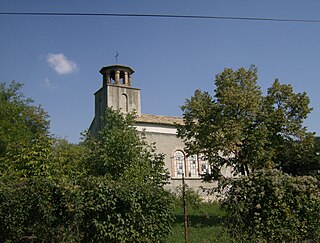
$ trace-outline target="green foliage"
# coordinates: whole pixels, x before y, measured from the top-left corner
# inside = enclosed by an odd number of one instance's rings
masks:
[[[85,191],[85,202],[84,206],[85,212],[83,233],[85,233],[84,241],[103,242],[160,242],[164,240],[170,231],[172,219],[169,194],[162,189],[144,183],[130,182],[111,180],[105,177],[94,177],[86,178]]]
[[[54,139],[52,146],[51,156],[51,160],[54,165],[53,172],[55,176],[62,177],[66,177],[76,181],[81,179],[85,173],[81,166],[81,162],[84,156],[84,148],[82,144],[71,144],[64,139]]]
[[[192,209],[194,209],[198,208],[201,204],[203,200],[198,192],[191,188],[187,185],[185,185],[185,189],[186,205],[188,209],[194,208]],[[181,205],[183,201],[183,190],[182,186],[178,186],[173,193],[173,195],[175,199],[175,205],[181,206]]]
[[[20,147],[17,152],[16,150],[14,154],[10,153],[6,153],[8,157],[12,158],[8,167],[8,172],[13,174],[18,177],[46,176],[51,176],[54,165],[50,162],[51,152],[51,147],[52,139],[46,137],[43,138],[37,139],[32,140],[31,144],[27,144]]]
[[[5,83],[0,84],[0,166],[0,175],[11,173],[19,172],[21,176],[27,176],[30,174],[37,174],[42,173],[46,170],[44,162],[47,156],[48,149],[50,145],[48,134],[49,121],[47,115],[42,108],[33,106],[31,99],[25,99],[22,92],[19,90],[22,88],[22,84],[13,81],[8,87]]]
[[[42,242],[46,241],[55,242],[78,242],[82,233],[79,229],[82,219],[82,192],[78,186],[66,181],[54,180],[43,177],[35,177],[23,179],[15,181],[8,181],[7,178],[2,177],[0,181],[0,242],[26,242],[31,241]]]
[[[306,131],[303,123],[312,109],[309,106],[309,99],[305,93],[294,93],[291,85],[283,84],[276,80],[264,96],[257,84],[257,69],[253,66],[246,70],[242,68],[237,70],[227,69],[216,76],[215,83],[216,87],[213,98],[209,93],[196,90],[193,96],[182,107],[185,124],[178,126],[178,136],[184,140],[188,154],[203,154],[211,164],[212,175],[207,178],[222,179],[220,172],[222,166],[232,166],[237,177],[229,180],[223,180],[221,189],[229,189],[223,195],[229,220],[227,226],[238,241],[251,242],[280,242],[299,241],[311,239],[318,240],[320,230],[319,225],[320,206],[319,187],[315,178],[320,173],[320,155],[319,138],[315,138],[314,134]]]
[[[304,240],[312,240],[316,241],[320,240],[320,193],[318,181],[314,178],[309,176],[293,177],[274,169],[271,170],[265,169],[256,171],[250,175],[233,180],[231,186],[227,192],[224,203],[225,208],[228,214],[227,226],[230,234],[234,236],[239,242],[301,242]]]
[[[163,167],[163,155],[154,154],[154,146],[148,145],[138,133],[134,127],[134,115],[124,116],[118,112],[107,110],[104,127],[98,137],[93,137],[88,134],[83,143],[78,145],[70,144],[66,140],[52,138],[48,131],[48,122],[46,113],[40,108],[34,107],[30,99],[25,99],[20,90],[22,85],[14,82],[8,87],[4,84],[0,84],[0,226],[0,242],[115,242],[159,242],[164,240],[169,233],[172,220],[171,207],[171,196],[163,188],[168,176]]]
[[[66,173],[75,172],[70,168],[65,168],[69,166],[74,167],[81,157],[81,146],[73,145],[64,140],[54,139],[49,133],[49,122],[47,113],[40,107],[32,106],[32,99],[26,99],[21,91],[22,84],[13,82],[8,87],[5,83],[0,85],[0,165],[0,175],[9,175],[16,178],[37,176],[50,177],[61,176]]]
[[[167,178],[167,173],[164,169],[163,155],[154,154],[154,147],[147,144],[142,134],[141,136],[134,127],[134,114],[129,114],[125,116],[119,112],[107,109],[104,121],[104,125],[98,136],[94,137],[88,134],[84,142],[85,154],[83,162],[87,177],[84,181],[86,214],[84,229],[86,239],[109,242],[126,242],[130,241],[141,242],[158,242],[164,240],[170,231],[170,224],[172,220],[171,207],[171,195],[162,188]]]
[[[189,154],[204,154],[209,161],[214,172],[220,171],[221,167],[225,165],[234,167],[235,174],[248,174],[256,169],[269,168],[277,168],[294,175],[309,174],[320,169],[320,165],[314,162],[314,134],[306,132],[303,122],[311,110],[309,106],[309,99],[305,93],[294,93],[291,85],[281,84],[277,79],[268,90],[267,96],[263,96],[260,88],[257,84],[257,69],[253,65],[247,70],[241,68],[235,71],[228,68],[216,76],[215,83],[216,87],[214,97],[210,97],[209,93],[196,90],[194,94],[182,107],[185,124],[178,126],[178,136],[184,140]],[[216,179],[222,175],[214,175]]]
[[[218,203],[212,203],[202,202],[196,207],[188,207],[187,213],[188,231],[188,242],[193,243],[221,243],[234,242],[230,236],[224,228],[223,224],[226,213],[220,206]],[[175,218],[172,229],[167,241],[169,243],[184,243],[184,213],[181,200],[179,205],[178,203],[175,208],[174,213]]]
[[[320,176],[320,155],[319,138],[316,138],[312,135],[304,138],[304,139],[299,141],[285,142],[281,145],[281,149],[278,154],[277,159],[279,166],[284,172],[294,175],[305,175]]]
[[[145,140],[143,134],[139,134],[134,126],[135,120],[135,114],[128,114],[125,116],[121,113],[108,108],[104,120],[104,127],[99,133],[98,137],[94,137],[88,134],[84,143],[86,150],[86,154],[84,160],[84,166],[90,175],[100,176],[99,175],[110,177],[108,178],[120,181],[118,180],[138,180],[158,186],[165,184],[168,177],[168,172],[164,168],[163,155],[154,153],[155,147],[148,144]]]
[[[22,84],[14,82],[8,85],[0,84],[0,200],[0,242],[48,241],[59,242],[65,242],[80,241],[82,233],[78,230],[81,223],[83,210],[82,209],[83,204],[82,193],[75,181],[70,179],[65,169],[66,160],[77,154],[72,152],[71,145],[66,145],[67,149],[63,150],[58,140],[51,137],[48,130],[49,126],[48,116],[42,108],[33,106],[31,99],[26,99],[21,91]],[[79,160],[80,156],[72,160]]]
[[[14,149],[14,147],[29,142],[42,136],[48,134],[49,121],[47,120],[48,116],[41,107],[36,107],[32,105],[32,99],[26,99],[20,90],[23,85],[13,81],[8,86],[4,83],[0,84],[0,126],[1,156],[5,153],[7,149]]]

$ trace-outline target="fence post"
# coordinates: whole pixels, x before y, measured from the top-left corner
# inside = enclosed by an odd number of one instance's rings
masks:
[[[186,200],[185,185],[185,181],[184,172],[182,175],[182,191],[183,201],[184,217],[184,233],[185,243],[188,243],[188,236],[187,231],[188,227],[187,222],[187,217]]]

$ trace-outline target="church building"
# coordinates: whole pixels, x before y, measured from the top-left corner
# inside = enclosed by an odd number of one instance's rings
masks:
[[[134,70],[130,67],[117,64],[100,68],[100,72],[103,77],[102,87],[95,93],[95,116],[89,129],[93,134],[97,134],[101,127],[102,123],[101,118],[104,114],[105,108],[110,107],[120,110],[125,113],[135,111],[138,116],[136,120],[136,127],[138,131],[144,131],[146,138],[149,143],[156,142],[156,152],[165,154],[165,166],[170,173],[170,178],[168,188],[173,190],[177,187],[181,185],[183,172],[185,176],[185,182],[194,189],[212,187],[202,180],[203,175],[210,172],[210,168],[209,164],[202,155],[187,155],[184,150],[184,144],[182,140],[176,136],[177,133],[176,124],[183,124],[183,119],[180,117],[164,116],[149,114],[141,114],[140,89],[132,87],[132,77]],[[230,174],[230,171],[226,170],[222,174]]]

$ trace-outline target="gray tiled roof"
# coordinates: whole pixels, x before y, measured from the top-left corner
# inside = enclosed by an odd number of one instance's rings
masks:
[[[141,116],[137,116],[136,121],[139,123],[144,123],[163,124],[172,125],[177,124],[183,124],[183,119],[180,117],[169,116],[165,116],[146,114],[141,114]]]

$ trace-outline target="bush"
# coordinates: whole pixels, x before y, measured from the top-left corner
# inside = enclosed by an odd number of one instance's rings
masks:
[[[78,242],[80,238],[81,234],[78,227],[81,225],[82,211],[82,204],[81,191],[77,186],[61,181],[58,182],[51,179],[38,177],[34,177],[12,182],[5,181],[2,177],[0,184],[0,242],[25,242],[29,241],[44,242]]]
[[[172,219],[171,204],[171,195],[163,189],[163,185],[167,183],[168,173],[164,168],[164,159],[163,155],[155,153],[155,147],[147,143],[144,138],[135,128],[134,114],[124,115],[118,111],[107,110],[103,127],[97,136],[91,136],[88,132],[83,143],[79,145],[72,145],[65,141],[52,138],[49,133],[47,117],[42,109],[31,106],[29,100],[23,100],[23,95],[18,91],[21,86],[14,83],[7,89],[4,84],[0,84],[0,118],[0,161],[0,242],[154,242],[164,241],[170,231]],[[12,125],[12,121],[20,121]]]
[[[104,177],[90,177],[86,180],[85,201],[85,214],[83,231],[85,232],[85,236],[84,241],[103,242],[162,242],[170,232],[172,219],[171,208],[168,200],[169,196],[167,192],[160,188],[155,188],[142,183],[118,182],[110,180]]]
[[[185,185],[185,189],[186,203],[187,208],[189,209],[194,208],[192,209],[197,209],[201,204],[203,200],[198,192],[191,188],[187,185]],[[173,193],[173,197],[175,198],[175,202],[176,206],[180,207],[182,205],[183,199],[183,188],[182,186],[178,186]]]
[[[240,241],[249,242],[287,242],[291,241],[316,240],[320,240],[320,195],[318,182],[315,178],[307,176],[295,177],[284,174],[277,170],[259,170],[247,177],[243,177],[233,180],[224,201],[224,206],[228,213],[228,217],[227,226],[231,234]]]

